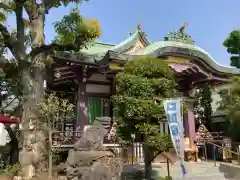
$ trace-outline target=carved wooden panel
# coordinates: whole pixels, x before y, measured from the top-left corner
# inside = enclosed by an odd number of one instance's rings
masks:
[[[133,54],[139,50],[146,47],[144,45],[139,39],[129,50],[124,53],[129,54]]]

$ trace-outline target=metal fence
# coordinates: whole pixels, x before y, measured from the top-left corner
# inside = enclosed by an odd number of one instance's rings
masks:
[[[115,140],[108,140],[106,137],[103,142],[106,147],[114,152],[117,157],[122,158],[125,163],[130,164],[139,163],[143,162],[143,151],[142,144],[137,142],[130,144],[121,144],[119,143]],[[54,131],[56,132],[52,132],[52,148],[56,151],[67,151],[72,148],[73,148],[74,144],[81,136],[83,132],[78,132],[80,131],[74,132],[66,132]]]

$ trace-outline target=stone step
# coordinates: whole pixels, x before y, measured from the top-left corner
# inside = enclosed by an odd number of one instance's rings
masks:
[[[236,180],[234,179],[229,179],[224,177],[212,176],[206,176],[200,177],[202,176],[198,176],[194,177],[185,177],[184,179],[182,178],[173,178],[173,180]]]
[[[220,172],[219,167],[220,167],[220,163],[217,163],[216,167],[215,165],[214,167],[214,163],[210,162],[211,163],[206,162],[207,163],[203,162],[199,163],[185,163],[185,165],[187,170],[187,174],[185,178],[184,179],[182,178],[182,174],[179,162],[175,164],[170,166],[170,176],[173,177],[173,180],[232,180],[233,179],[226,178],[223,172]],[[159,177],[159,176],[163,177],[167,176],[167,168],[166,164],[153,164],[154,178],[155,177]],[[139,165],[137,165],[140,169],[144,170],[143,166]]]
[[[221,173],[218,168],[219,167],[211,167],[209,168],[197,168],[187,169],[187,174],[190,176],[200,175],[211,174],[219,174]],[[178,168],[170,169],[170,174],[176,176],[174,175],[178,176],[182,174],[182,172],[179,166]],[[167,174],[167,169],[163,168],[154,168],[153,170],[157,172],[158,172],[158,174],[168,175]]]
[[[202,174],[203,173],[216,173],[220,172],[219,169],[200,169],[197,168],[193,169],[186,169],[187,173],[194,173],[192,174],[198,173]],[[171,173],[182,172],[181,169],[177,169],[173,170],[170,169],[170,171]],[[167,170],[163,169],[157,169],[155,170],[163,171],[167,172]]]
[[[231,179],[227,179],[224,177],[212,176],[208,176],[200,177],[202,176],[198,176],[194,177],[187,177],[183,179],[184,178],[173,178],[173,180],[229,180]]]
[[[184,178],[180,177],[174,177],[173,175],[173,180],[227,180],[227,179],[224,175],[223,173],[215,173],[209,174],[211,173],[206,173],[206,174],[190,175],[186,175]],[[229,178],[228,180],[230,180]]]
[[[187,164],[186,167],[187,171],[187,175],[184,180],[209,180],[226,180],[224,173],[220,172],[219,167],[217,166],[215,167],[214,165],[210,164]],[[170,174],[173,178],[173,180],[183,180],[182,176],[182,172],[180,166],[181,165],[175,165],[171,167],[170,168]],[[165,166],[161,166],[163,167],[154,168],[154,171],[156,171],[159,177],[160,176],[167,176],[167,169]]]
[[[186,177],[198,177],[213,176],[218,176],[225,177],[224,174],[220,173],[206,173],[204,174],[187,174]],[[180,174],[170,174],[171,177],[177,177],[175,178],[182,177],[182,174],[178,173]],[[158,176],[165,176],[163,177],[167,176],[167,174],[159,173]]]

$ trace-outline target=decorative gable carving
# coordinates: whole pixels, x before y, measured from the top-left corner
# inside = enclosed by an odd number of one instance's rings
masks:
[[[139,50],[145,48],[145,45],[139,40],[137,41],[136,42],[130,49],[129,49],[124,53],[128,54],[133,54]]]

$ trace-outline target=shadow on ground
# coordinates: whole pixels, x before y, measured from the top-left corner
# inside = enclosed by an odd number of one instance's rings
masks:
[[[142,165],[138,165],[134,164],[136,165],[125,165],[123,169],[122,178],[120,179],[125,180],[143,180],[144,178],[144,166]],[[158,179],[160,178],[158,173],[159,172],[153,169],[152,175],[153,179]],[[152,168],[156,168],[159,166],[155,166]],[[161,167],[160,165],[159,167]]]
[[[219,169],[221,173],[222,172],[223,172],[226,179],[239,180],[240,180],[240,166],[234,165],[235,164],[224,163],[220,163]]]

